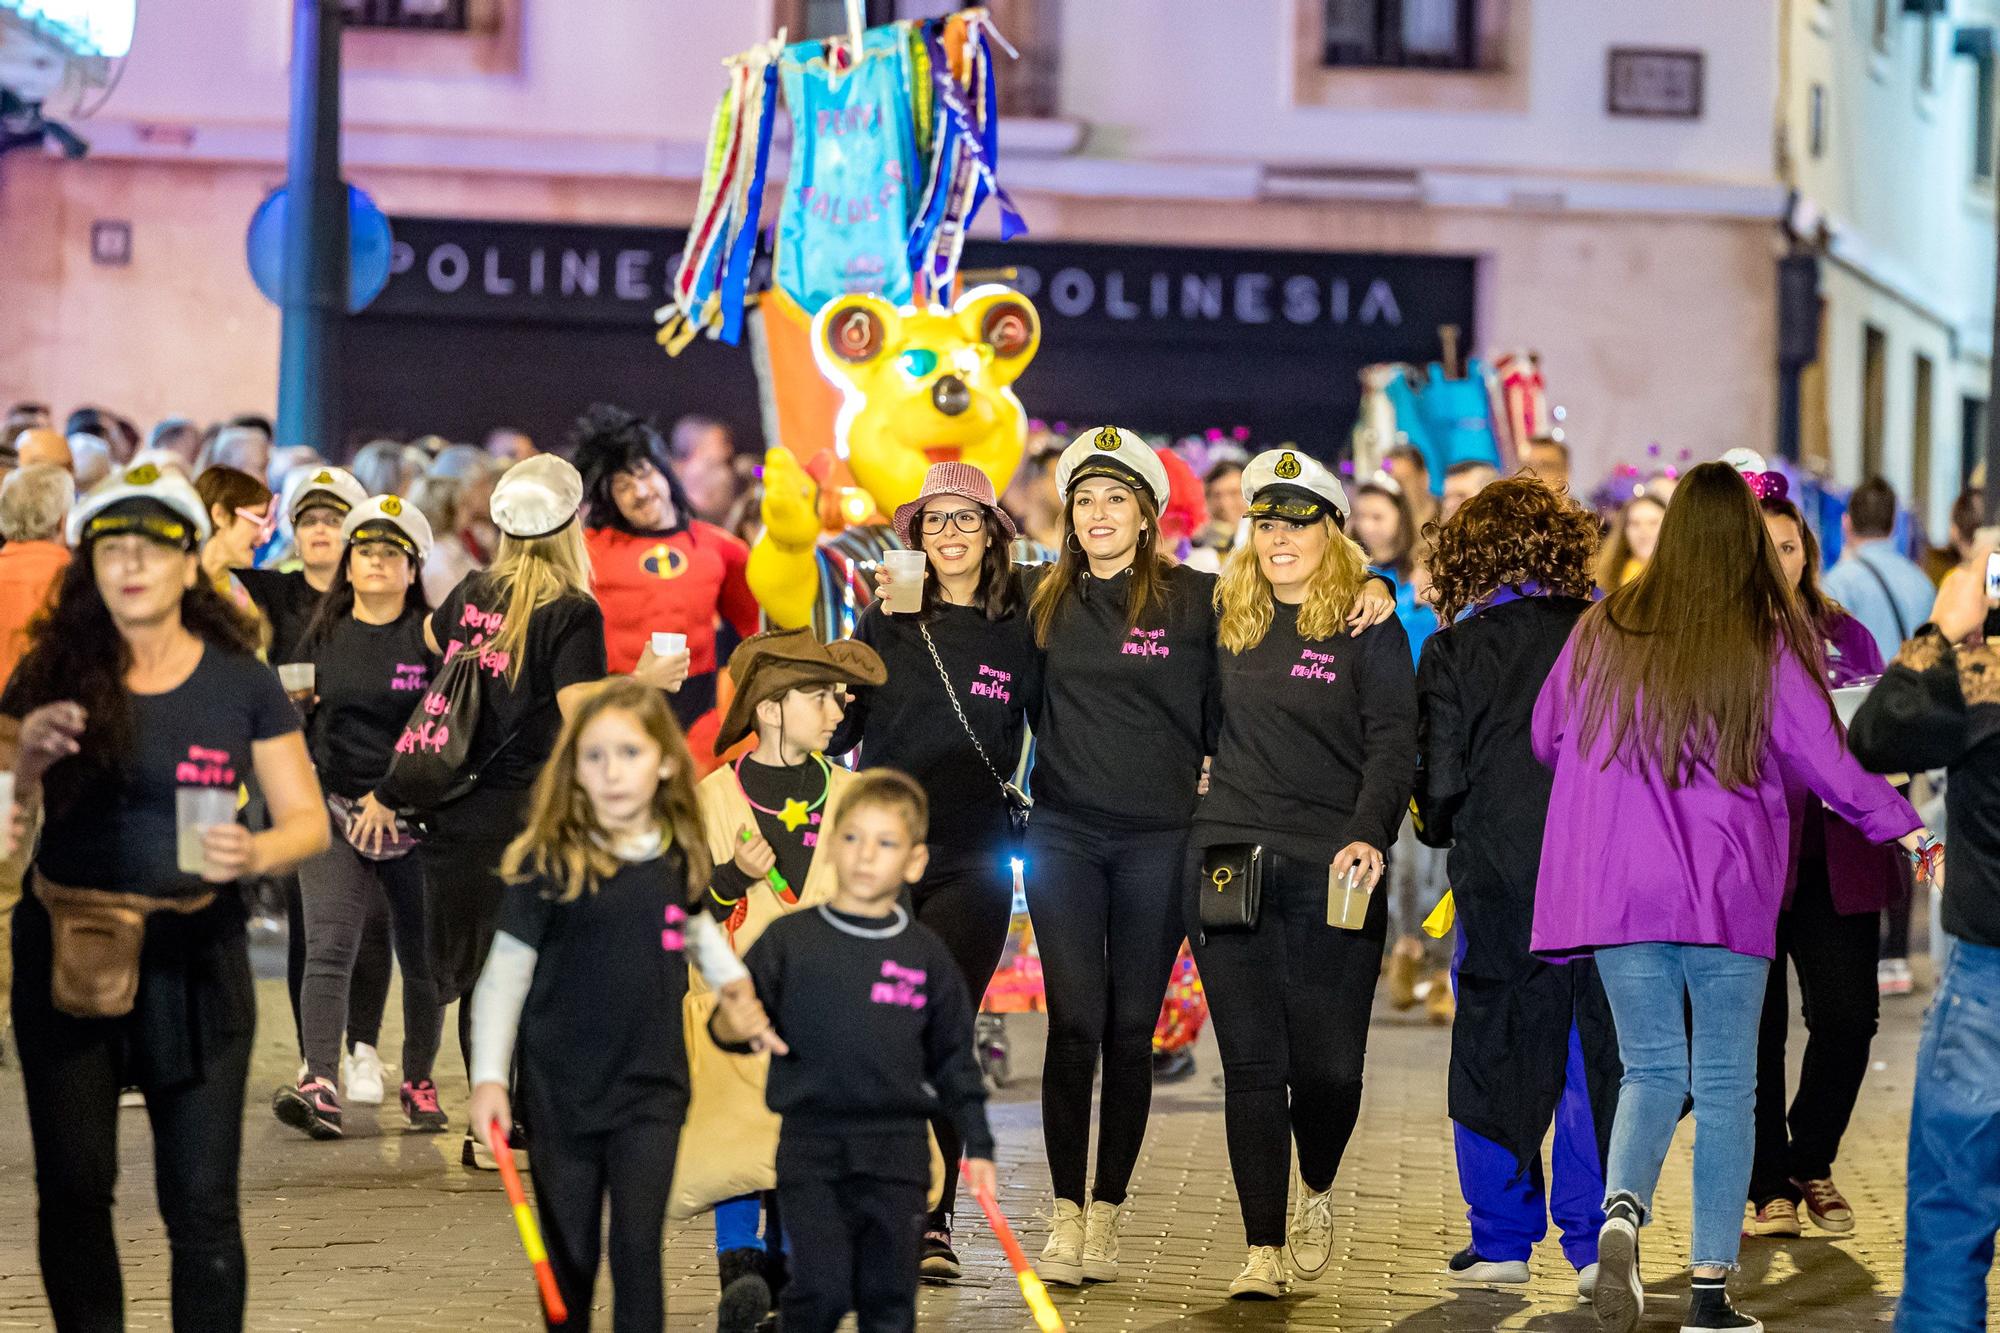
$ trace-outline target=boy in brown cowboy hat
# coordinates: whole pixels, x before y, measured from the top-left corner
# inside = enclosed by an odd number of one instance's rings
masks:
[[[872,647],[846,640],[822,645],[808,628],[765,632],[742,641],[727,663],[735,691],[721,721],[715,747],[719,754],[754,733],[755,750],[708,775],[696,792],[715,864],[710,903],[741,956],[772,922],[788,912],[832,899],[835,885],[831,856],[818,856],[819,829],[830,825],[853,772],[828,762],[821,753],[844,715],[847,686],[883,684],[887,671]],[[774,1189],[778,1119],[765,1105],[762,1063],[698,1043],[691,1069],[694,1091],[683,1141],[703,1143],[702,1153],[683,1162],[675,1183],[674,1212],[681,1217],[714,1205],[723,1297],[717,1328],[750,1330],[773,1308],[783,1266],[774,1225],[758,1240],[762,1192]],[[703,985],[694,983],[687,999],[691,1020],[704,1025],[716,1002]]]

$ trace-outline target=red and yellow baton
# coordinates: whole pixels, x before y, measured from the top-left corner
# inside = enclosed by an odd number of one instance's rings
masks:
[[[497,1118],[490,1122],[488,1142],[492,1149],[524,1249],[533,1266],[542,1301],[549,1323],[558,1325],[566,1323],[568,1311],[560,1292],[540,1234],[516,1168],[506,1132]]]
[[[1053,1304],[1043,1283],[1032,1267],[992,1195],[985,1192],[976,1192],[975,1196],[1015,1274],[1024,1298],[1041,1333],[1065,1333],[1066,1325]]]

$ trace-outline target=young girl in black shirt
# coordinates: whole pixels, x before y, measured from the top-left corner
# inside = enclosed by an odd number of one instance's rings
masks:
[[[681,1012],[690,952],[734,1021],[766,1027],[743,970],[711,917],[697,906],[707,890],[710,867],[694,792],[692,761],[660,692],[625,676],[597,686],[576,706],[535,789],[526,830],[509,846],[501,869],[509,878],[493,947],[474,997],[472,1129],[492,1152],[491,1124],[512,1128],[508,1075],[519,1036],[521,1105],[534,1126],[537,1205],[552,1266],[571,1315],[565,1328],[588,1332],[605,1202],[611,1209],[610,1258],[618,1333],[658,1333],[665,1323],[661,1259],[663,1225],[689,1087]]]

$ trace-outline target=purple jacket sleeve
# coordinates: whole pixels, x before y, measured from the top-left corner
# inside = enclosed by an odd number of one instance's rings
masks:
[[[1574,641],[1573,636],[1552,667],[1538,695],[1532,716],[1531,745],[1537,760],[1551,770],[1555,768],[1566,729],[1569,703],[1568,690]]]
[[[1846,748],[1823,690],[1793,655],[1785,653],[1778,664],[1772,702],[1771,745],[1786,770],[1873,843],[1890,843],[1922,826],[1914,808],[1881,777],[1867,773]]]

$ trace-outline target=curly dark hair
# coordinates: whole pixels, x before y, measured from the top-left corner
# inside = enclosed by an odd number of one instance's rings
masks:
[[[573,430],[574,462],[582,476],[588,527],[609,527],[630,535],[649,536],[654,534],[638,533],[624,517],[611,494],[616,475],[650,463],[665,477],[676,517],[668,532],[684,529],[694,515],[673,464],[668,445],[650,421],[625,408],[601,403],[592,405]]]
[[[1493,482],[1466,501],[1448,522],[1427,524],[1425,534],[1432,547],[1430,559],[1431,599],[1442,622],[1448,625],[1465,609],[1502,588],[1534,583],[1550,593],[1587,598],[1595,585],[1594,559],[1601,536],[1597,520],[1564,494],[1527,474]]]
[[[123,681],[132,666],[132,653],[99,593],[89,543],[68,564],[52,602],[29,623],[29,646],[6,688],[6,712],[19,718],[48,703],[73,701],[84,706],[88,719],[77,756],[54,765],[45,784],[49,810],[59,811],[125,770],[134,742],[132,701]],[[208,579],[201,576],[183,595],[180,610],[183,625],[212,648],[254,657],[258,649],[256,624],[223,598]]]

